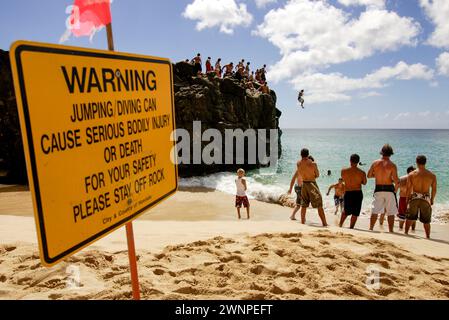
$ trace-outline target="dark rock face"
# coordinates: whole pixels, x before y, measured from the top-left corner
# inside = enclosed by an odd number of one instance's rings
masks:
[[[240,129],[244,131],[248,129],[278,129],[278,156],[280,156],[281,148],[280,140],[279,119],[281,113],[276,107],[276,95],[274,91],[267,94],[246,90],[240,82],[231,78],[219,79],[212,74],[199,78],[194,76],[193,66],[184,62],[180,62],[174,65],[175,83],[176,128],[185,128],[193,137],[193,121],[201,121],[201,132],[213,128],[221,131],[223,138],[225,129]],[[208,174],[216,172],[236,170],[237,168],[252,169],[260,167],[261,163],[249,164],[245,155],[244,164],[180,164],[179,169],[180,176],[192,176]],[[270,150],[268,135],[266,150]],[[202,147],[206,146],[210,141],[202,142]],[[193,141],[189,149],[193,151]]]
[[[13,183],[26,184],[27,180],[25,161],[21,137],[19,120],[15,96],[9,56],[8,52],[0,50],[0,183]]]
[[[189,63],[181,62],[173,66],[174,70],[175,103],[176,113],[176,127],[186,129],[192,138],[194,121],[201,121],[201,132],[213,128],[222,132],[224,145],[224,133],[226,129],[279,129],[279,120],[281,113],[276,107],[276,95],[273,90],[268,94],[247,91],[238,81],[229,78],[219,79],[212,74],[202,77],[195,77],[193,67]],[[27,176],[17,108],[8,52],[0,50],[0,183],[18,183],[23,184],[27,182]],[[248,164],[245,153],[244,164],[216,164],[208,165],[202,162],[198,164],[180,164],[179,173],[182,177],[208,174],[216,172],[234,170],[239,167],[250,169],[260,167],[261,163]],[[277,143],[279,157],[281,151],[280,140],[281,132],[280,129]],[[268,136],[266,149],[270,150],[270,141]],[[190,141],[190,152],[193,153],[193,141]],[[209,140],[201,143],[203,147],[209,144]]]

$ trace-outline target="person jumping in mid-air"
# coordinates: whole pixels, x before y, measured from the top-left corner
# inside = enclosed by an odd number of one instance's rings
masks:
[[[304,90],[301,90],[298,95],[298,100],[300,103],[302,108],[304,109],[304,100],[303,98],[304,94]]]

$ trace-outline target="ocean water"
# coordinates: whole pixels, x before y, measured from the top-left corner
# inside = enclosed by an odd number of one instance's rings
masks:
[[[275,168],[264,168],[247,172],[248,180],[248,194],[252,198],[268,202],[277,202],[280,195],[286,193],[299,156],[300,150],[304,147],[308,148],[318,165],[321,175],[317,182],[322,192],[326,209],[333,207],[333,191],[329,197],[325,196],[328,187],[337,181],[340,176],[341,168],[349,166],[349,158],[351,154],[358,153],[363,164],[362,169],[368,171],[373,160],[380,158],[379,152],[384,143],[392,144],[395,153],[391,159],[397,164],[400,176],[405,175],[407,167],[415,164],[415,159],[418,154],[423,154],[427,156],[428,162],[427,167],[437,175],[438,183],[438,190],[434,210],[434,221],[438,221],[438,217],[449,212],[449,130],[336,130],[314,129],[284,129],[282,137],[282,156]],[[182,179],[180,186],[203,186],[234,194],[235,192],[234,173],[219,173],[211,176]],[[364,187],[364,214],[369,213],[374,187],[374,180],[369,178],[368,185]],[[331,176],[327,176],[328,169],[332,172]]]

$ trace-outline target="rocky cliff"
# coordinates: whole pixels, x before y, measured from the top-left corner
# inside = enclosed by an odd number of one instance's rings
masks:
[[[0,183],[19,183],[23,184],[27,182],[27,176],[26,172],[25,161],[22,144],[18,114],[15,96],[12,76],[9,57],[9,53],[0,49]]]
[[[184,62],[180,62],[173,66],[174,70],[175,101],[176,111],[176,122],[177,128],[184,128],[193,136],[193,121],[201,121],[201,130],[204,131],[211,128],[218,129],[224,138],[225,129],[240,129],[244,131],[248,129],[279,129],[279,119],[281,113],[276,107],[276,93],[270,90],[270,94],[263,94],[255,90],[246,90],[244,84],[232,78],[219,79],[213,73],[199,77],[194,76],[193,66]],[[235,170],[238,166],[247,169],[253,169],[261,166],[260,163],[248,164],[247,154],[245,154],[245,164],[214,164],[210,165],[200,164],[180,164],[179,171],[181,176],[189,176],[202,175],[217,172]],[[280,139],[281,131],[279,130],[278,145],[279,157],[281,150]],[[267,150],[270,150],[269,140],[267,142]],[[202,142],[203,147],[210,142]],[[193,143],[191,143],[191,151],[193,151]]]
[[[201,132],[214,127],[222,133],[227,129],[278,129],[279,119],[281,113],[276,107],[276,93],[272,91],[268,94],[262,94],[254,90],[246,90],[240,82],[231,78],[219,79],[212,75],[198,77],[194,75],[193,66],[184,62],[173,65],[174,73],[176,119],[176,127],[185,129],[193,136],[194,121],[201,121]],[[0,183],[26,183],[26,171],[15,96],[8,52],[0,50]],[[245,157],[245,164],[221,164],[207,165],[202,162],[198,164],[181,164],[179,168],[179,176],[187,176],[202,175],[222,171],[234,170],[238,167],[249,169],[260,167],[260,163],[248,164]],[[280,133],[277,141],[280,156]],[[193,152],[193,141],[190,141],[190,151]],[[269,139],[266,146],[269,151]],[[203,142],[202,147],[209,143]]]

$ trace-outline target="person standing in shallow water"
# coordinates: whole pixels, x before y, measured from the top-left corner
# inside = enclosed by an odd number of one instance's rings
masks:
[[[345,190],[345,186],[344,182],[342,178],[340,178],[336,184],[330,186],[327,193],[328,197],[332,189],[335,189],[334,200],[335,206],[336,208],[335,215],[337,215],[339,207],[341,212],[343,212],[344,198]]]
[[[372,231],[377,221],[379,213],[380,214],[386,213],[388,219],[389,232],[394,232],[394,225],[395,217],[398,213],[396,194],[399,184],[399,180],[397,170],[397,166],[389,159],[394,153],[392,148],[389,144],[385,144],[380,153],[383,157],[381,159],[374,161],[368,173],[368,178],[375,178],[376,187],[374,193],[374,200],[372,206],[372,212],[370,224],[370,230]]]
[[[344,208],[340,221],[340,227],[343,227],[345,221],[348,216],[351,216],[350,228],[353,229],[361,212],[363,200],[363,196],[362,185],[367,185],[367,178],[366,173],[362,170],[358,168],[358,163],[360,162],[360,158],[358,154],[353,154],[350,158],[350,167],[346,168],[341,171],[341,176],[345,183]]]
[[[291,180],[290,187],[288,193],[289,194],[291,194],[293,188],[293,186],[296,194],[296,205],[290,217],[290,220],[296,220],[296,214],[301,208],[301,193],[303,181],[302,183],[302,177],[299,175],[298,170],[296,170]]]
[[[399,182],[399,184],[400,196],[398,209],[399,227],[400,230],[403,230],[404,225],[406,217],[407,209],[407,189],[408,175],[416,169],[412,166],[410,166],[407,170],[407,175],[400,177]],[[416,225],[416,221],[412,225],[412,230],[415,230]]]
[[[309,159],[309,149],[301,149],[301,160],[297,162],[297,170],[298,174],[302,177],[303,183],[301,193],[301,223],[305,225],[306,219],[306,211],[310,204],[317,210],[323,226],[327,226],[326,218],[324,213],[322,197],[318,186],[316,180],[319,176],[319,172],[317,164],[313,161]]]
[[[244,179],[245,174],[245,170],[243,169],[238,169],[237,172],[237,177],[235,180],[237,192],[236,193],[235,206],[237,210],[238,218],[238,219],[242,219],[241,218],[240,210],[242,206],[246,208],[247,214],[247,219],[250,219],[250,206],[248,198],[246,194],[247,188],[247,183],[245,177]]]
[[[417,169],[409,174],[408,178],[407,187],[408,211],[407,209],[406,219],[405,234],[408,234],[411,225],[419,218],[423,224],[427,239],[430,239],[431,225],[430,227],[432,210],[437,191],[437,178],[432,172],[426,169],[427,158],[423,155],[419,155],[416,159]],[[432,190],[430,194],[430,189]]]

